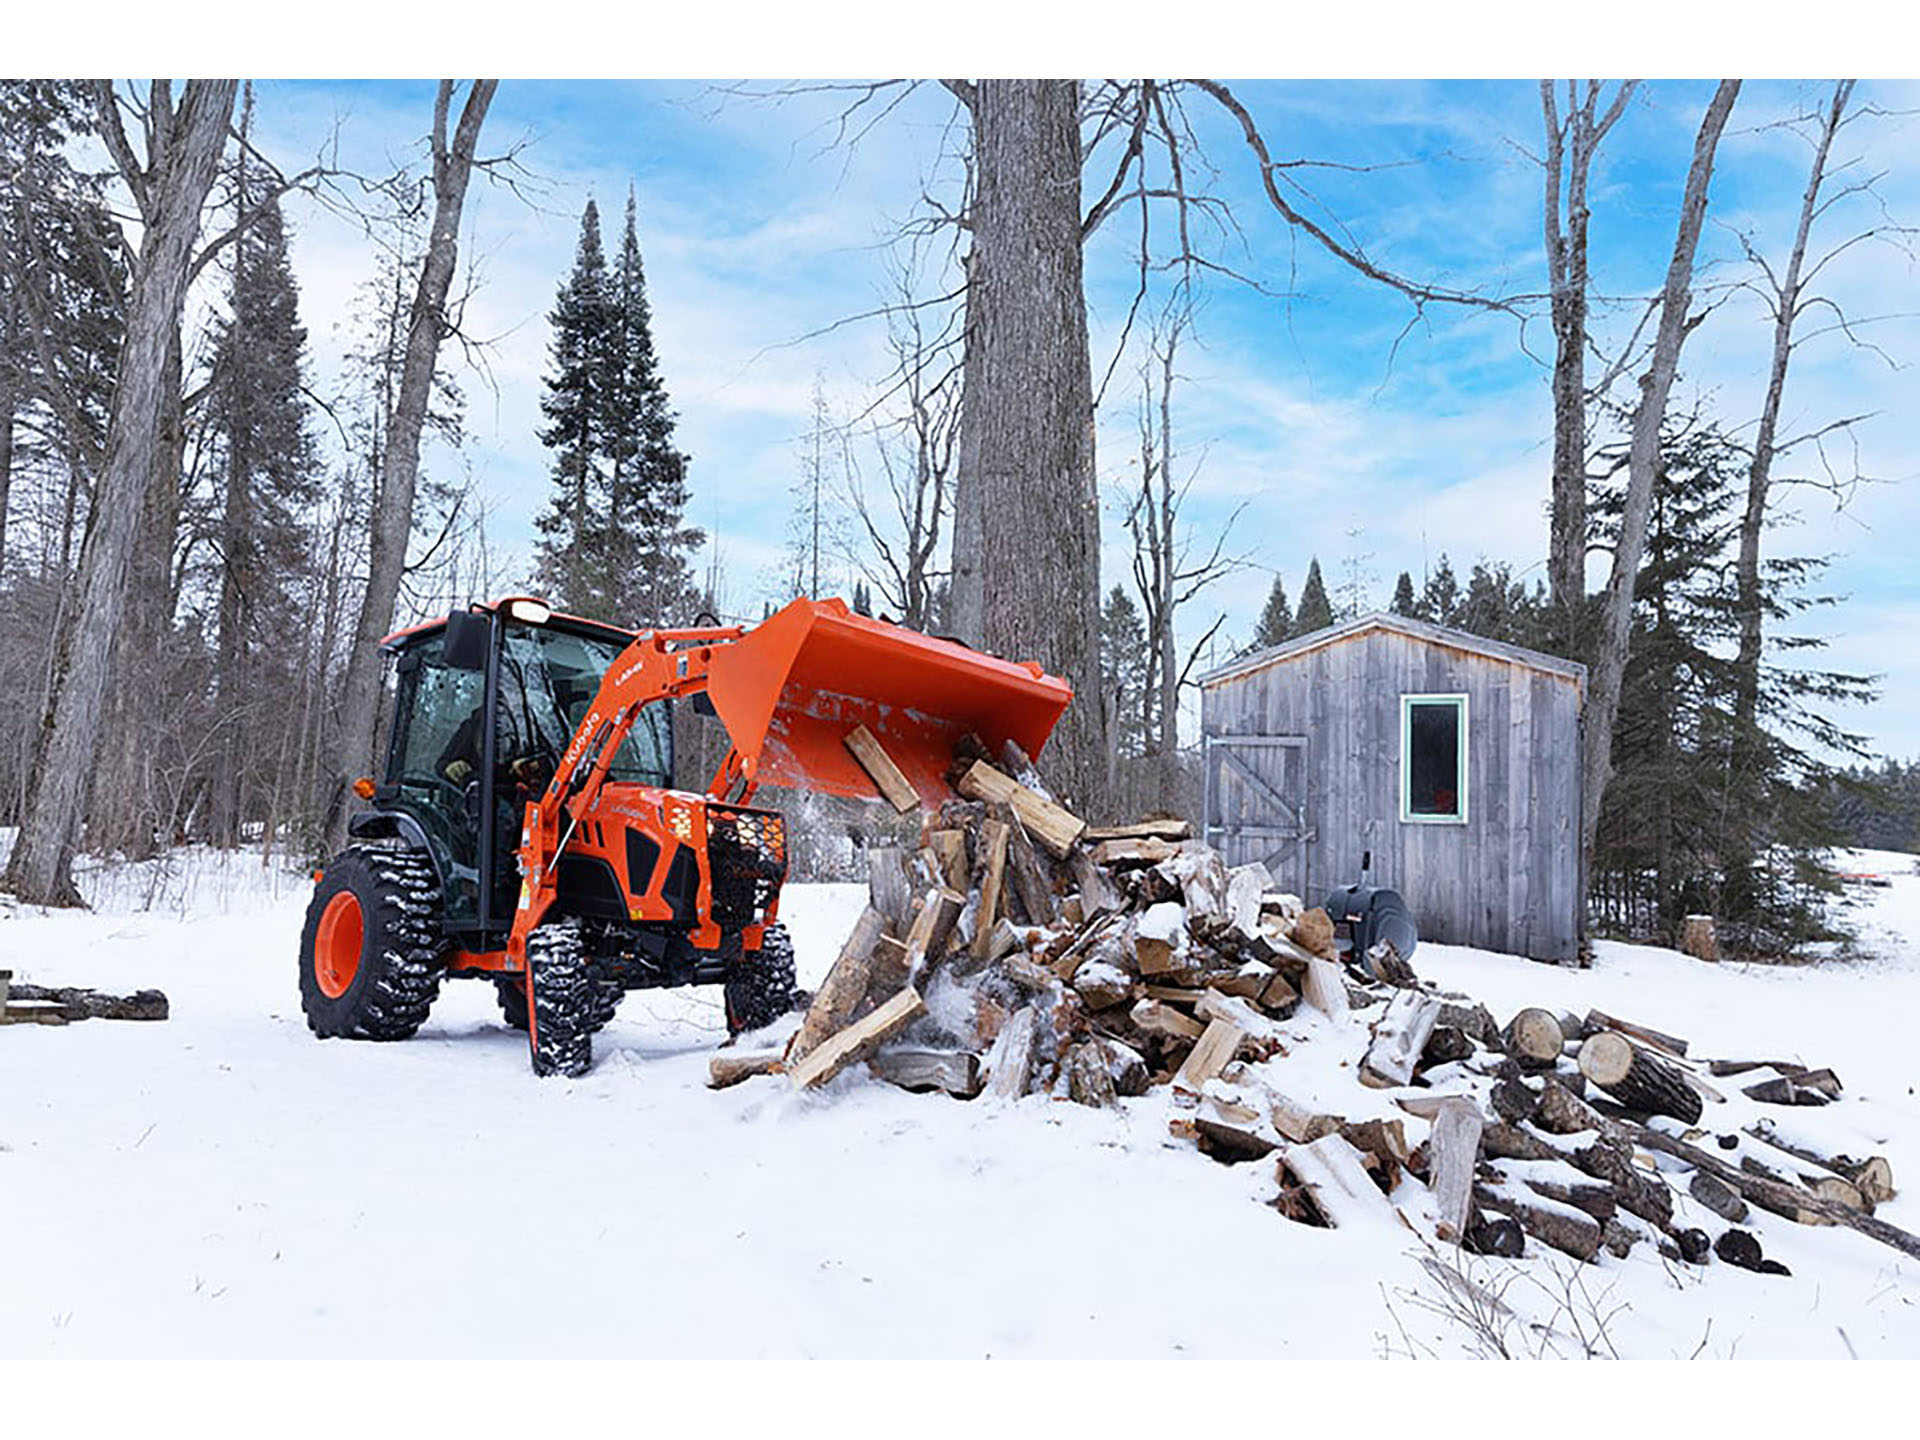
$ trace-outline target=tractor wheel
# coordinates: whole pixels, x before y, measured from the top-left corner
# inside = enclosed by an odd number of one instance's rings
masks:
[[[593,1021],[597,1006],[590,966],[577,924],[570,920],[537,926],[527,937],[527,958],[532,990],[532,1023],[529,1034],[532,1067],[537,1075],[578,1077],[591,1067]]]
[[[525,1032],[528,1027],[528,1015],[524,976],[517,974],[495,976],[494,982],[499,1005],[504,1023],[511,1028]]]
[[[437,993],[443,969],[444,941],[438,927],[440,893],[431,863],[424,851],[405,846],[368,844],[349,847],[326,866],[309,906],[300,944],[300,987],[302,1008],[316,1036],[386,1041],[410,1038],[425,1020]]]
[[[734,977],[725,982],[725,1008],[729,1032],[732,1036],[770,1024],[793,1007],[796,993],[796,974],[793,944],[784,926],[777,923],[766,927],[760,951],[741,956]]]

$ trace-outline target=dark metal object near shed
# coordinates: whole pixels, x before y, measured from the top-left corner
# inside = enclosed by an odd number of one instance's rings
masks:
[[[1420,937],[1562,962],[1576,959],[1581,930],[1580,726],[1587,671],[1580,664],[1397,615],[1375,614],[1248,656],[1201,677],[1206,838],[1231,864],[1264,861],[1278,884],[1310,900],[1355,880],[1363,853],[1372,853],[1371,883],[1397,890],[1418,920]]]

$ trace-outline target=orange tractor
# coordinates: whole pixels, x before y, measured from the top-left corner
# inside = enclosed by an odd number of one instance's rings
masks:
[[[788,856],[784,817],[749,804],[761,782],[869,798],[878,791],[843,742],[864,725],[927,803],[940,802],[955,741],[971,731],[995,748],[1008,739],[1037,755],[1072,695],[1069,686],[1032,663],[1014,664],[849,611],[843,601],[796,600],[761,624],[634,632],[553,612],[543,601],[523,597],[479,606],[388,637],[382,645],[395,659],[394,711],[383,779],[356,787],[373,804],[350,819],[352,843],[320,874],[301,937],[300,990],[309,1026],[320,1037],[403,1040],[421,1026],[445,976],[490,978],[508,1024],[527,1030],[535,1073],[577,1075],[590,1068],[592,1038],[629,988],[720,983],[731,1033],[767,1024],[792,1005],[793,947],[776,914]],[[674,789],[670,701],[685,699],[723,722],[732,746],[704,794]]]

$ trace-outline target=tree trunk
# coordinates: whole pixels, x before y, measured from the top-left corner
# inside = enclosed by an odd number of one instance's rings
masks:
[[[34,789],[9,866],[6,883],[25,901],[44,904],[75,904],[70,868],[86,786],[97,760],[100,719],[110,679],[111,638],[122,618],[128,563],[159,443],[168,355],[177,329],[201,213],[224,143],[238,82],[187,81],[177,109],[167,108],[167,86],[155,82],[147,121],[152,141],[144,174],[127,176],[141,200],[143,233],[133,275],[125,338],[110,413],[105,463],[96,491],[81,560],[75,611],[59,638],[54,691]]]
[[[437,94],[432,141],[435,207],[428,245],[410,314],[398,395],[388,419],[371,527],[368,581],[344,677],[339,748],[320,808],[325,819],[326,849],[335,851],[345,838],[347,786],[372,763],[381,673],[378,644],[392,622],[412,527],[421,435],[428,408],[439,347],[448,329],[444,306],[454,273],[459,226],[479,132],[498,82],[475,79],[469,91],[450,146],[446,130],[454,82],[442,80]]]
[[[1731,793],[1740,798],[1731,808],[1725,906],[1729,914],[1741,915],[1749,908],[1752,891],[1753,846],[1750,823],[1750,785],[1759,771],[1758,705],[1763,638],[1764,603],[1760,583],[1760,554],[1778,433],[1778,421],[1792,349],[1793,328],[1802,304],[1802,277],[1811,229],[1820,208],[1820,198],[1832,145],[1845,116],[1854,81],[1837,81],[1829,106],[1823,115],[1790,257],[1773,295],[1773,341],[1766,393],[1752,451],[1736,567],[1736,606],[1740,628],[1735,670],[1735,721],[1731,757]]]
[[[1601,602],[1600,630],[1583,728],[1582,785],[1582,856],[1591,857],[1603,798],[1611,772],[1612,737],[1627,657],[1635,584],[1644,550],[1659,457],[1659,436],[1683,341],[1690,329],[1687,314],[1694,260],[1706,208],[1717,143],[1741,87],[1738,80],[1723,80],[1710,103],[1699,130],[1683,198],[1674,249],[1663,292],[1660,319],[1651,360],[1640,381],[1641,397],[1635,411],[1629,450],[1628,489],[1609,580]]]
[[[1101,814],[1107,799],[1106,724],[1098,664],[1099,520],[1094,465],[1093,410],[1081,255],[1079,86],[1066,80],[981,80],[965,90],[973,122],[975,174],[954,556],[954,616],[959,637],[1013,660],[1036,660],[1072,683],[1076,696],[1050,746],[1048,773],[1081,814]]]

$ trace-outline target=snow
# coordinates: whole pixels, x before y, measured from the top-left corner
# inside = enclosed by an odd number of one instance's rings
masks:
[[[708,1091],[706,1061],[725,1035],[716,991],[629,995],[582,1080],[537,1082],[483,982],[451,982],[419,1038],[390,1046],[314,1040],[299,1013],[294,960],[308,880],[257,856],[181,852],[161,867],[103,866],[83,876],[95,912],[8,911],[0,921],[0,964],[25,981],[167,991],[170,1021],[0,1028],[0,1205],[10,1240],[0,1304],[0,1356],[8,1360],[475,1358],[781,1358],[1356,1359],[1483,1349],[1442,1299],[1465,1292],[1412,1229],[1313,1230],[1277,1216],[1272,1161],[1222,1167],[1169,1136],[1166,1088],[1103,1113],[1038,1096],[1010,1105],[910,1095],[851,1072],[805,1096],[774,1078]],[[1892,884],[1855,890],[1861,957],[1801,968],[1712,965],[1665,950],[1602,943],[1590,971],[1556,969],[1466,948],[1422,944],[1419,973],[1484,1001],[1502,1022],[1521,1006],[1604,1011],[1688,1037],[1693,1053],[1829,1064],[1847,1086],[1839,1103],[1806,1112],[1753,1105],[1728,1081],[1708,1118],[1722,1129],[1768,1114],[1796,1135],[1891,1160],[1897,1186],[1920,1186],[1920,1121],[1907,1028],[1920,1005],[1920,879],[1909,856],[1849,856]],[[1579,1355],[1592,1338],[1564,1309],[1572,1278],[1604,1301],[1607,1345],[1625,1357],[1896,1358],[1920,1356],[1920,1266],[1862,1236],[1754,1214],[1748,1225],[1792,1277],[1666,1264],[1647,1245],[1567,1279],[1565,1260],[1462,1261],[1467,1277],[1504,1298],[1515,1353]],[[1280,1027],[1288,1052],[1255,1068],[1300,1104],[1357,1118],[1402,1118],[1412,1144],[1426,1127],[1354,1077],[1377,1007],[1336,1021],[1304,1008]],[[863,886],[799,886],[784,901],[803,984],[818,984],[865,898]],[[1881,1218],[1920,1232],[1920,1197],[1903,1189]],[[1428,1213],[1424,1190],[1407,1178],[1393,1198],[1415,1222]],[[1676,1212],[1714,1235],[1723,1224],[1680,1192]]]

